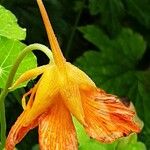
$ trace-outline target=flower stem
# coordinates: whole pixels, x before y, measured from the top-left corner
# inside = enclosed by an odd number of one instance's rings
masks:
[[[0,111],[1,109],[0,115],[1,129],[1,142],[0,149],[4,148],[3,147],[3,143],[5,143],[6,137],[5,130],[6,132],[6,123],[5,110],[5,103],[3,102],[4,103],[0,103]]]
[[[24,48],[19,55],[16,60],[12,67],[7,79],[6,84],[4,88],[1,93],[0,98],[0,118],[1,130],[0,135],[1,133],[1,142],[0,149],[4,149],[3,148],[5,144],[6,138],[6,125],[5,108],[5,103],[4,105],[5,98],[7,95],[9,91],[9,87],[12,85],[14,77],[21,62],[27,54],[31,51],[35,50],[39,50],[43,52],[47,55],[51,62],[52,63],[54,62],[52,53],[49,48],[48,48],[45,46],[44,45],[35,43],[36,44],[32,44]]]
[[[68,58],[70,53],[71,48],[74,37],[77,29],[78,24],[80,20],[83,9],[85,4],[85,0],[83,0],[82,5],[82,9],[81,7],[77,15],[74,26],[73,27],[71,34],[69,38],[69,39],[66,49],[65,53],[65,57]]]

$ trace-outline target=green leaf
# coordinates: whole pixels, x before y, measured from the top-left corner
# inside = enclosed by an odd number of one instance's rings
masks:
[[[90,12],[92,15],[96,15],[100,13],[101,14],[101,18],[102,24],[106,26],[109,32],[110,32],[114,33],[118,31],[119,28],[120,30],[120,24],[119,19],[123,16],[124,12],[124,5],[123,5],[121,0],[104,0],[106,1],[100,0],[89,0],[89,6]]]
[[[141,142],[137,141],[137,136],[136,134],[132,134],[127,137],[121,138],[110,144],[105,144],[97,141],[93,139],[90,139],[88,135],[86,134],[84,129],[82,125],[75,119],[74,118],[74,122],[76,129],[79,142],[79,150],[146,150],[146,149],[145,145]]]
[[[14,148],[14,150],[19,150],[16,148]],[[2,150],[7,150],[5,148]]]
[[[110,42],[109,38],[104,34],[102,30],[100,30],[97,26],[93,25],[86,25],[88,26],[80,27],[78,28],[80,32],[81,31],[83,34],[84,38],[100,49],[105,49],[106,45],[107,45],[107,47]]]
[[[133,81],[136,83],[136,79],[135,75],[136,71],[135,69],[139,60],[140,60],[145,50],[146,45],[142,37],[128,29],[123,29],[116,39],[110,40],[100,29],[95,26],[87,26],[85,27],[81,27],[80,30],[84,35],[84,36],[88,41],[92,42],[95,46],[99,48],[100,52],[93,51],[85,53],[83,57],[80,59],[78,59],[77,63],[88,73],[97,84],[98,85],[112,92],[119,93],[119,95],[126,96],[126,93],[134,86]],[[123,79],[126,82],[122,82]],[[89,66],[93,66],[94,67],[89,67]],[[122,87],[122,90],[119,88]]]
[[[19,26],[17,23],[17,19],[10,11],[6,9],[2,6],[0,4],[0,36],[2,36],[6,37],[10,39],[13,39],[24,40],[26,36],[26,29],[24,29],[20,27]]]
[[[138,142],[137,139],[137,135],[135,134],[131,134],[130,136],[126,137],[121,140],[118,141],[120,142],[118,142],[116,150],[146,150],[146,149],[145,145],[141,142]]]
[[[138,85],[137,91],[138,91],[137,95],[135,92],[136,100],[135,105],[138,111],[139,116],[143,119],[144,123],[143,133],[140,138],[143,139],[144,139],[145,143],[146,143],[148,148],[150,148],[150,120],[149,122],[150,118],[150,114],[149,111],[150,105],[149,101],[150,95],[150,70],[147,71],[141,72],[139,72],[137,73],[138,83],[137,87]]]
[[[150,29],[150,1],[148,0],[141,0],[143,1],[139,0],[127,0],[129,1],[125,1],[127,8],[127,12],[138,20],[141,24],[145,26],[149,29]]]
[[[48,41],[46,40],[47,38],[44,26],[42,20],[37,4],[35,0],[9,0],[4,0],[3,3],[3,5],[7,7],[10,10],[17,16],[18,20],[18,21],[22,26],[27,28],[27,39],[28,43],[34,43],[38,41],[38,43],[41,43],[45,45],[48,45]],[[52,25],[55,30],[55,34],[56,34],[59,41],[64,45],[68,40],[67,35],[69,38],[71,30],[74,23],[74,19],[76,16],[76,14],[74,14],[73,7],[74,1],[64,0],[63,2],[59,0],[53,0],[55,1],[48,0],[43,1],[43,2],[47,9],[47,11],[51,20]],[[68,13],[71,17],[68,18]]]
[[[103,54],[111,53],[113,56],[114,54],[121,55],[130,61],[131,61],[135,64],[137,60],[141,59],[142,56],[145,51],[146,45],[144,39],[143,41],[143,37],[136,33],[133,33],[133,31],[127,28],[123,29],[122,30],[118,36],[114,39],[111,40],[103,31],[96,26],[94,25],[86,25],[88,26],[80,27],[79,29],[83,34],[85,39],[92,43],[93,44],[101,50],[106,52]],[[121,54],[117,54],[119,53],[118,52],[120,53],[121,50]],[[116,59],[115,57],[114,61]],[[110,57],[109,59],[111,59]]]
[[[1,54],[0,61],[0,88],[4,88],[6,81],[8,77],[8,75],[13,64],[18,55],[25,47],[26,46],[22,43],[16,40],[6,39],[8,38],[1,37],[0,40],[0,56]],[[31,53],[24,58],[20,65],[15,77],[15,80],[24,72],[32,68],[35,68],[36,66],[37,65],[35,56]],[[25,85],[24,83],[22,86]]]
[[[33,150],[39,150],[39,145],[37,144],[33,146],[32,149]]]
[[[115,150],[116,145],[117,143],[115,142],[111,144],[107,144],[101,143],[93,139],[89,139],[91,138],[86,134],[84,129],[82,125],[74,118],[73,120],[75,125],[78,139],[79,143],[79,150]]]
[[[90,76],[95,82],[99,86],[104,89],[108,92],[118,95],[122,97],[128,97],[132,100],[135,105],[137,112],[139,116],[144,122],[144,128],[142,133],[140,136],[142,141],[143,141],[150,147],[149,143],[150,143],[149,139],[150,133],[150,124],[149,122],[150,118],[149,111],[150,105],[149,100],[150,94],[150,71],[140,71],[136,68],[138,68],[138,63],[141,59],[144,53],[146,48],[146,44],[141,36],[129,29],[122,29],[121,33],[114,39],[111,39],[98,28],[95,26],[87,26],[79,28],[83,34],[85,38],[96,46],[100,51],[90,51],[86,52],[83,56],[77,59],[76,64]]]

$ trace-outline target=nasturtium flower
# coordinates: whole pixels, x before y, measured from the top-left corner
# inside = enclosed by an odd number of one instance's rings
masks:
[[[15,82],[12,88],[14,88],[23,82],[31,79],[41,74],[41,77],[35,86],[28,92],[23,96],[22,101],[22,105],[24,110],[15,123],[12,127],[7,137],[5,149],[8,150],[13,150],[16,144],[20,142],[27,133],[30,130],[38,126],[39,138],[39,144],[41,150],[78,150],[78,145],[77,138],[75,128],[72,121],[72,115],[83,125],[88,135],[93,138],[101,142],[107,143],[112,142],[118,138],[128,135],[133,132],[140,132],[141,128],[139,123],[135,121],[135,111],[130,107],[123,104],[118,97],[114,95],[108,94],[104,91],[96,87],[95,83],[81,70],[70,63],[66,61],[61,51],[50,22],[42,1],[43,0],[37,0],[40,11],[46,28],[54,59],[54,62],[28,71],[21,75],[19,79]],[[26,105],[26,97],[29,96],[29,99]]]

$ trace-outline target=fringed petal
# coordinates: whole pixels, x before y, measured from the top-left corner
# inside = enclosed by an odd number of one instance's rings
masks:
[[[86,126],[85,128],[87,132],[91,137],[103,142],[112,142],[118,138],[121,137],[128,135],[133,132],[140,132],[140,125],[134,121],[135,113],[134,111],[127,107],[120,101],[118,97],[114,96],[115,95],[108,94],[101,90],[97,90],[97,91],[89,93],[82,93],[82,97],[84,110],[85,114],[85,120],[87,124],[87,128]]]
[[[50,65],[44,65],[39,67],[38,67],[27,71],[21,75],[9,89],[11,90],[14,89],[22,83],[24,82],[32,79],[43,73],[48,67]]]
[[[48,113],[46,117],[42,118],[39,124],[39,137],[40,149],[43,150],[77,150],[77,140],[76,135],[71,116],[68,110],[61,101],[61,99],[59,99],[58,98],[57,103],[53,104],[53,105]]]

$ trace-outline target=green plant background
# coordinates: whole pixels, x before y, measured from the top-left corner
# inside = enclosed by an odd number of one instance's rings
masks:
[[[63,52],[68,61],[70,61],[83,70],[92,78],[99,87],[109,92],[120,96],[121,97],[126,97],[132,101],[135,106],[138,115],[144,123],[144,127],[142,131],[139,135],[133,134],[128,137],[118,140],[111,144],[105,144],[99,143],[89,138],[85,133],[81,125],[74,119],[78,135],[79,143],[79,150],[150,150],[150,43],[150,0],[90,0],[43,0],[48,12]],[[35,0],[1,0],[0,3],[0,88],[3,89],[6,80],[10,69],[13,62],[13,58],[17,57],[18,53],[27,45],[38,42],[49,46],[46,34],[38,8]],[[8,95],[5,103],[6,107],[7,125],[7,133],[22,110],[20,102],[23,93],[24,93],[38,80],[36,79],[28,83],[26,87],[24,85]],[[46,57],[42,53],[36,52],[35,53],[27,56],[20,67],[16,76],[16,78],[25,71],[36,66],[36,57],[37,59],[38,65],[46,64],[48,61]],[[38,150],[38,137],[36,129],[33,129],[24,139],[21,143],[17,145],[17,149],[22,150]]]

